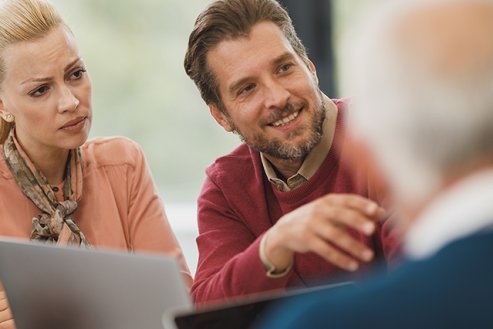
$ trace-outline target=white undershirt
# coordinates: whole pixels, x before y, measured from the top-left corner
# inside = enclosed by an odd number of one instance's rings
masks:
[[[493,227],[493,170],[487,170],[469,177],[455,185],[436,199],[422,214],[413,225],[406,237],[404,244],[404,252],[410,257],[416,259],[429,257],[447,244],[453,241],[477,232],[488,227]]]

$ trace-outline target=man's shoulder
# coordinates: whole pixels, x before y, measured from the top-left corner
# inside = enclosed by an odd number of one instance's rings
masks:
[[[260,163],[260,157],[259,152],[255,151],[245,144],[242,144],[228,154],[217,158],[212,164],[207,167],[206,172],[208,177],[215,181],[224,179],[227,177],[236,180],[242,177],[249,176],[254,172]]]
[[[366,328],[369,320],[374,328],[426,328],[430,327],[451,328],[490,328],[493,321],[489,313],[491,296],[493,292],[492,278],[493,272],[493,265],[484,261],[491,254],[492,236],[483,235],[461,240],[447,246],[431,257],[420,260],[411,260],[386,275],[380,272],[374,278],[369,277],[357,285],[344,287],[337,291],[316,293],[292,304],[287,309],[297,316],[296,307],[305,304],[310,305],[310,311],[305,311],[305,317],[309,313],[312,321],[307,324],[320,329],[329,323],[332,328]],[[489,323],[490,327],[472,325],[472,320],[481,323]],[[473,295],[475,307],[469,307]],[[288,317],[285,321],[294,321]]]
[[[333,98],[329,99],[339,108],[337,109],[343,109],[348,106],[349,106],[351,102],[351,98],[350,97],[346,97],[344,98]]]
[[[347,110],[348,111],[350,109],[352,101],[350,97],[347,97],[343,98],[331,98],[330,100],[334,103],[337,108],[338,117],[343,117]]]

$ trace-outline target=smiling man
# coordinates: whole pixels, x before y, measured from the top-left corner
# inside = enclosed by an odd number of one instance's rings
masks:
[[[231,153],[216,160],[206,171],[207,177],[198,201],[198,218],[200,234],[198,238],[199,262],[192,294],[198,303],[272,290],[356,279],[380,259],[388,260],[395,254],[397,244],[380,221],[385,213],[377,201],[363,166],[357,170],[346,161],[348,152],[343,148],[345,105],[343,101],[329,99],[320,92],[315,66],[309,59],[286,11],[275,0],[220,0],[212,3],[197,19],[189,40],[185,63],[186,72],[195,82],[214,119],[227,131],[237,133],[244,143]]]

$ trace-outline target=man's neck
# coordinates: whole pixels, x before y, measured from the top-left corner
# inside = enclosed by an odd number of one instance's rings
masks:
[[[276,158],[266,154],[263,155],[267,158],[278,173],[282,176],[281,179],[285,180],[294,175],[298,172],[302,165],[305,158],[286,159],[282,159]]]

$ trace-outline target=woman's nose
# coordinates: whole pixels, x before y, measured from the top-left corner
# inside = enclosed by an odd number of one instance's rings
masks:
[[[76,110],[80,103],[80,102],[70,89],[65,87],[66,88],[62,88],[58,106],[60,112],[72,111]]]

